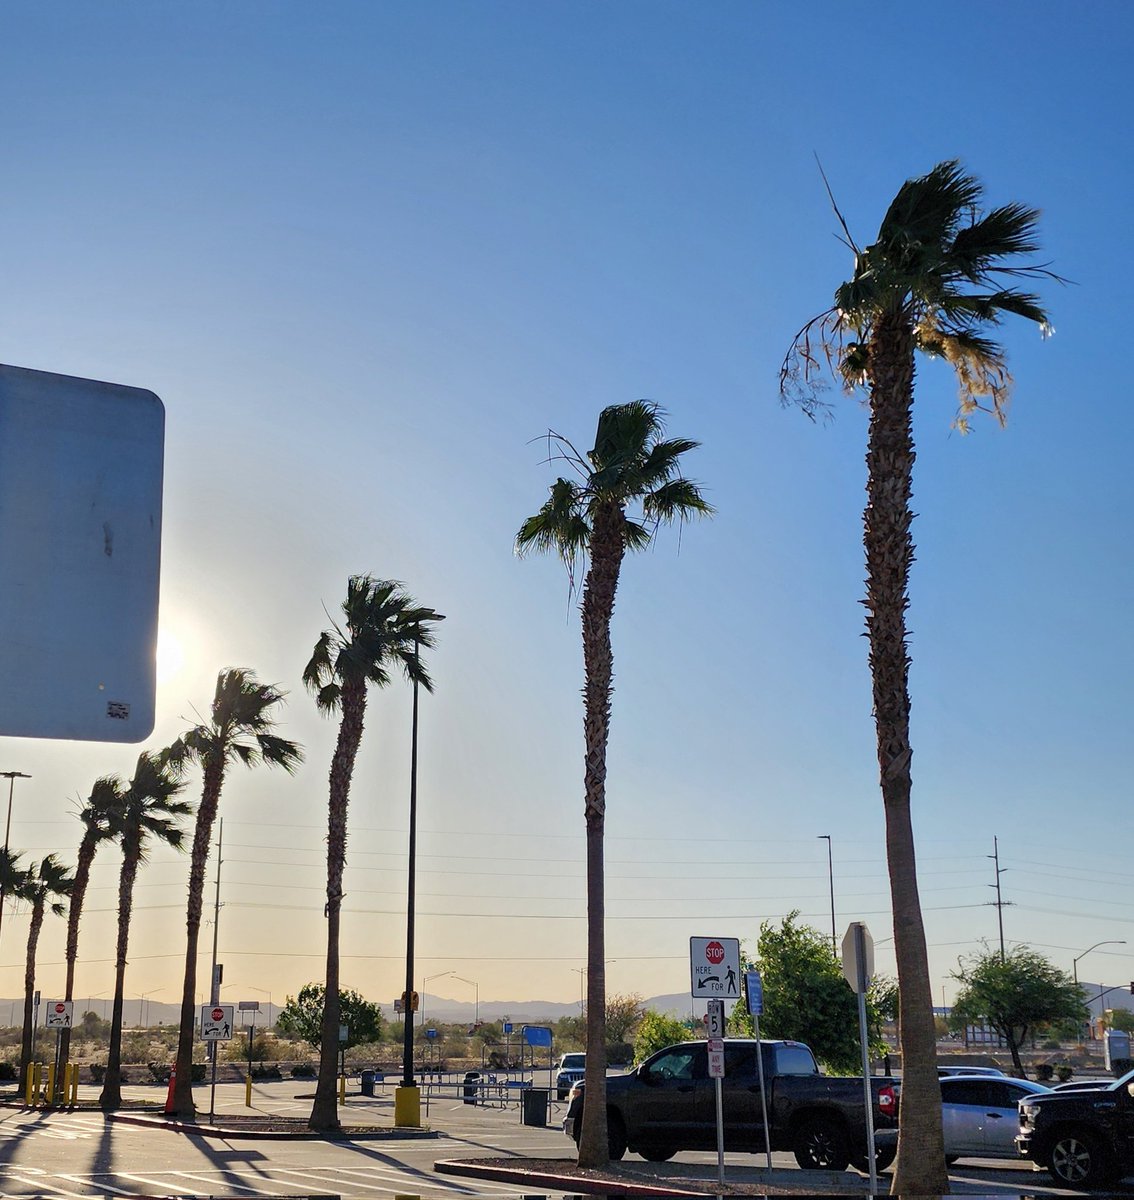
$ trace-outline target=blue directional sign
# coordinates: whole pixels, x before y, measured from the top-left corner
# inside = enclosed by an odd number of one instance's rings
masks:
[[[747,1007],[748,1014],[752,1016],[761,1015],[763,1010],[763,1000],[762,981],[758,970],[750,970],[744,975]]]

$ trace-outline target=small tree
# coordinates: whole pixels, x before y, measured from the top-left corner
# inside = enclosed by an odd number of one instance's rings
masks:
[[[644,1016],[643,997],[635,992],[630,994],[615,994],[607,997],[605,1012],[606,1040],[608,1046],[614,1046],[632,1041],[635,1028]]]
[[[288,996],[276,1022],[276,1029],[286,1036],[301,1039],[316,1049],[322,1048],[325,1005],[325,988],[322,984],[310,983],[303,986],[296,998]],[[348,1037],[337,1043],[338,1049],[346,1050],[358,1045],[381,1041],[383,1021],[380,1007],[366,1000],[356,991],[345,989],[338,992],[340,1022],[347,1027]]]
[[[1018,1050],[1039,1027],[1067,1020],[1084,1021],[1088,1015],[1081,989],[1066,972],[1060,970],[1041,954],[1026,946],[1019,946],[1002,957],[1000,952],[986,949],[984,953],[960,962],[952,977],[963,986],[953,1005],[953,1020],[963,1025],[984,1021],[1007,1042],[1017,1075],[1026,1077]]]
[[[664,1014],[651,1010],[646,1010],[637,1025],[634,1037],[634,1064],[640,1063],[657,1051],[671,1045],[688,1040],[688,1029],[682,1021]]]
[[[832,951],[829,937],[810,927],[797,924],[798,911],[789,913],[778,928],[764,921],[758,940],[758,962],[763,984],[762,1036],[803,1041],[810,1046],[818,1060],[834,1072],[848,1074],[861,1070],[857,999],[844,978]],[[872,1032],[870,1053],[884,1053],[885,1047],[877,1034],[881,1020],[872,997],[867,995],[868,1024]],[[751,1037],[755,1025],[741,1002],[732,1012],[732,1028]]]

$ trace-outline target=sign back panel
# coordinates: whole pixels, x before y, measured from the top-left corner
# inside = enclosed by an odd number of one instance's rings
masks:
[[[156,395],[143,389],[0,365],[0,735],[131,743],[148,738],[154,724],[165,409]]]

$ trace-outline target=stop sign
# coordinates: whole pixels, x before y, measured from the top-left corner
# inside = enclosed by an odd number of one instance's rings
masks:
[[[66,1006],[64,1002],[56,1002],[55,1007],[55,1012],[61,1014],[66,1011]]]
[[[717,941],[712,941],[705,947],[705,954],[708,961],[714,965],[718,965],[723,961],[725,954],[723,945]]]
[[[211,1016],[214,1021],[221,1021],[224,1017],[224,1010],[218,1007],[212,1008]]]

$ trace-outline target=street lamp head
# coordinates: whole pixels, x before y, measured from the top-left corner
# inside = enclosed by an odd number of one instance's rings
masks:
[[[7,778],[10,780],[14,780],[16,778],[22,778],[29,779],[31,778],[30,774],[25,773],[18,771],[4,771],[0,773],[0,777]]]

